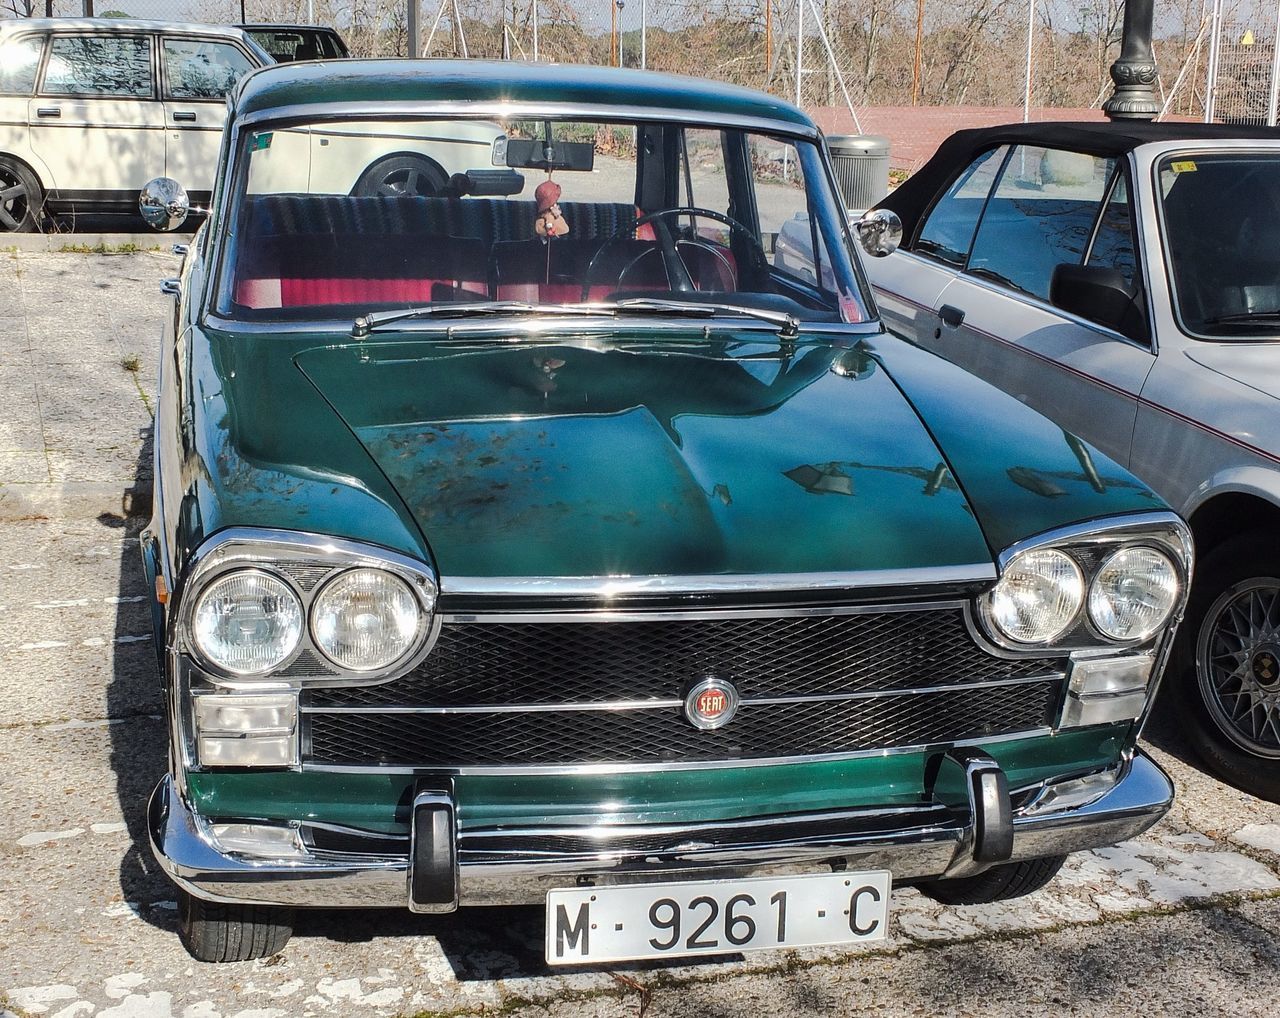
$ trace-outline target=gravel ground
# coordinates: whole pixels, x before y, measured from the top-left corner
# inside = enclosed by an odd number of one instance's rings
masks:
[[[470,909],[444,919],[380,912],[305,913],[287,950],[269,961],[222,966],[196,965],[176,939],[174,890],[152,862],[142,822],[145,796],[164,770],[164,735],[136,541],[148,472],[150,410],[160,325],[167,308],[155,282],[176,272],[176,259],[165,254],[0,253],[0,638],[0,1016],[260,1018],[306,1015],[502,1014],[696,1016],[919,1014],[1275,1015],[1280,976],[1280,809],[1222,785],[1193,767],[1171,721],[1158,715],[1149,746],[1180,789],[1173,813],[1150,833],[1126,845],[1074,857],[1051,886],[1024,900],[974,908],[942,907],[909,890],[894,893],[892,940],[882,947],[762,954],[694,964],[637,965],[550,972],[541,961],[541,917],[538,909]]]

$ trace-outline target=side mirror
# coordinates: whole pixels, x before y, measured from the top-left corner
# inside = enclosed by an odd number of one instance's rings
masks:
[[[864,252],[874,257],[885,257],[896,251],[901,241],[903,230],[901,221],[897,214],[890,210],[881,208],[870,211],[853,225]]]
[[[187,192],[176,180],[161,176],[150,181],[143,187],[138,200],[140,214],[149,226],[160,231],[172,231],[182,225],[192,210]]]
[[[1056,265],[1051,278],[1049,295],[1051,304],[1065,311],[1114,330],[1138,342],[1147,342],[1147,331],[1135,289],[1129,285],[1119,271],[1111,267],[1068,264]]]

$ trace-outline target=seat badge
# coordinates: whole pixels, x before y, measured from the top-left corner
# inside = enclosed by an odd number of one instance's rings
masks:
[[[740,700],[738,692],[732,683],[726,680],[712,677],[701,680],[690,687],[684,699],[684,713],[694,727],[704,730],[718,729],[729,723],[736,713]]]

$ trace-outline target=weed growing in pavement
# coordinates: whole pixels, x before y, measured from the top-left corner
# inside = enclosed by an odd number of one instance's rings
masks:
[[[149,247],[130,242],[118,244],[108,244],[103,241],[95,245],[81,244],[65,244],[59,248],[59,253],[98,254],[131,254],[157,252],[161,250],[157,244]]]
[[[120,359],[120,366],[125,370],[132,373],[136,373],[140,371],[141,367],[141,358],[135,354],[130,354]]]

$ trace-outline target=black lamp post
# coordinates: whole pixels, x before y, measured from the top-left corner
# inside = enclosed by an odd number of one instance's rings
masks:
[[[1153,0],[1125,0],[1121,53],[1109,71],[1115,86],[1113,94],[1103,105],[1104,112],[1113,120],[1152,120],[1160,111],[1160,106],[1156,99],[1154,86],[1157,78],[1157,69],[1151,41],[1153,21]]]

